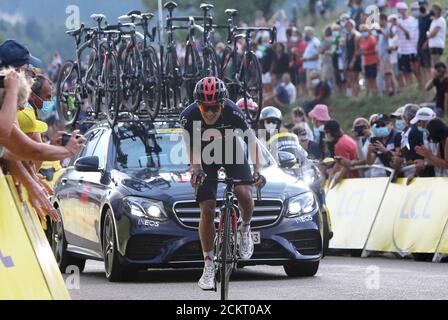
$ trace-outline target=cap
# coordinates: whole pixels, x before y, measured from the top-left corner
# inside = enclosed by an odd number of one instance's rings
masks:
[[[309,112],[309,116],[314,119],[320,121],[327,121],[331,120],[331,118],[328,111],[328,107],[326,105],[322,104],[318,104]]]
[[[375,124],[381,122],[386,123],[390,122],[390,119],[388,115],[384,114],[377,114],[376,118],[374,122],[371,124]]]
[[[37,120],[33,109],[23,109],[25,110],[18,111],[17,114],[17,118],[20,127],[23,132],[28,134],[29,133],[42,133],[47,131],[48,129],[48,125],[44,122]]]
[[[43,68],[43,64],[41,60],[31,55],[29,51],[25,46],[14,40],[9,39],[4,42],[0,45],[0,66],[5,67],[9,66],[16,67],[20,67],[25,65],[30,64],[36,67]]]
[[[410,122],[411,124],[415,124],[419,121],[428,121],[434,119],[436,116],[435,112],[430,108],[426,107],[423,107],[418,110],[415,116]]]
[[[419,8],[419,3],[417,2],[413,2],[410,7],[411,7],[412,10],[418,10]]]
[[[400,10],[406,10],[408,9],[408,5],[404,2],[400,2],[396,4],[396,9],[398,10],[402,9]]]
[[[405,106],[401,106],[403,107],[400,107],[392,113],[391,113],[390,117],[393,118],[401,118],[403,116],[405,108]]]

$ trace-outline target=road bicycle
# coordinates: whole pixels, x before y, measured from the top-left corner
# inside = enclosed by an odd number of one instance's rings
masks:
[[[129,31],[123,32],[122,43],[119,45],[118,54],[121,70],[122,94],[122,101],[126,108],[135,114],[140,112],[141,102],[143,102],[143,109],[153,121],[158,114],[161,102],[161,73],[159,60],[155,48],[147,43],[155,41],[156,28],[154,27],[151,34],[149,32],[149,22],[153,17],[154,13],[142,13],[138,10],[134,10],[125,15],[120,16],[118,20],[122,25],[130,28]],[[135,30],[135,26],[139,26],[143,29],[143,34]]]
[[[253,32],[268,31],[270,35],[270,44],[276,42],[276,28],[254,27],[237,27],[233,26],[228,36],[227,41],[228,44],[233,43],[233,47],[227,46],[224,52],[221,67],[221,78],[226,84],[229,92],[229,96],[232,101],[237,101],[243,97],[244,107],[247,121],[253,126],[257,124],[263,105],[263,94],[262,77],[260,64],[256,55],[253,51]],[[238,11],[231,9],[225,11],[229,16],[229,20],[232,25]],[[249,99],[258,104],[258,108],[257,112],[251,112],[248,107]],[[241,57],[238,52],[238,45],[242,39],[244,42],[244,51]]]
[[[247,180],[235,179],[226,177],[222,179],[211,179],[208,181],[215,181],[226,185],[223,197],[223,204],[220,209],[219,222],[216,232],[214,243],[215,261],[216,268],[215,279],[215,291],[218,291],[218,283],[221,300],[228,300],[229,284],[231,274],[237,268],[238,256],[238,250],[237,246],[238,240],[238,215],[239,211],[234,190],[235,183],[242,184],[254,184],[256,180]],[[261,176],[262,184],[256,191],[258,201],[261,201],[261,189],[266,182],[265,177]],[[199,184],[196,187],[196,195],[197,195]]]
[[[113,126],[117,121],[120,104],[120,85],[119,68],[115,50],[117,44],[119,40],[120,31],[108,26],[102,27],[106,17],[101,14],[92,14],[91,17],[97,24],[97,28],[89,28],[82,25],[78,29],[65,32],[69,35],[74,36],[76,43],[76,60],[67,60],[62,66],[58,76],[56,88],[56,99],[57,109],[60,117],[66,126],[75,126],[82,109],[86,110],[89,109],[97,120],[102,111],[106,114],[107,120]],[[90,58],[86,70],[83,70],[82,65],[81,55],[87,48],[91,49]],[[85,41],[81,44],[83,36]]]

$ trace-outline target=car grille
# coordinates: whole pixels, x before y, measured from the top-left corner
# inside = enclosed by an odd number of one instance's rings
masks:
[[[160,235],[137,235],[130,238],[127,245],[126,250],[126,255],[129,259],[138,260],[149,260],[154,258],[163,253],[167,245],[178,239],[177,237],[166,236]]]
[[[274,224],[280,217],[282,210],[282,201],[275,199],[264,199],[260,201],[254,200],[255,205],[251,224],[251,228],[254,229],[265,227]],[[195,201],[182,201],[174,203],[173,211],[179,221],[183,226],[196,229],[198,228],[200,219],[200,211],[198,203]],[[216,213],[215,224],[219,223],[219,211],[223,201],[218,199],[216,207]]]
[[[322,240],[319,231],[309,230],[304,231],[299,231],[284,233],[280,235],[286,239],[291,242],[298,252],[302,255],[317,255],[321,253],[322,249]]]
[[[272,240],[262,240],[260,244],[254,245],[254,252],[251,258],[252,260],[257,259],[285,259],[289,258],[288,252],[280,245],[276,242]],[[179,249],[171,258],[171,262],[188,261],[202,261],[203,259],[201,249],[201,245],[200,241],[195,241],[186,244]]]

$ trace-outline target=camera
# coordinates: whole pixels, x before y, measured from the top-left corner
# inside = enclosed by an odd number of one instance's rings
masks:
[[[62,137],[61,146],[63,146],[67,145],[68,141],[71,139],[72,135],[67,133],[64,133]],[[76,138],[80,137],[80,135],[77,135]]]
[[[363,137],[364,135],[364,131],[366,128],[366,126],[356,126],[355,125],[354,130],[357,135],[357,137]]]

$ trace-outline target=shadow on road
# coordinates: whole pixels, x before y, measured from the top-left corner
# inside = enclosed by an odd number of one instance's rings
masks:
[[[154,270],[140,271],[137,278],[133,280],[126,283],[185,283],[192,282],[196,283],[202,274],[202,269],[167,269],[159,270],[161,269]],[[233,275],[232,273],[231,281],[239,282],[267,280],[288,280],[289,278],[283,273],[283,269],[281,267],[277,267],[271,272],[261,271],[247,267],[243,269],[238,269]],[[96,271],[89,271],[82,273],[82,277],[83,281],[94,282],[98,281],[107,282],[104,272],[94,270]]]

